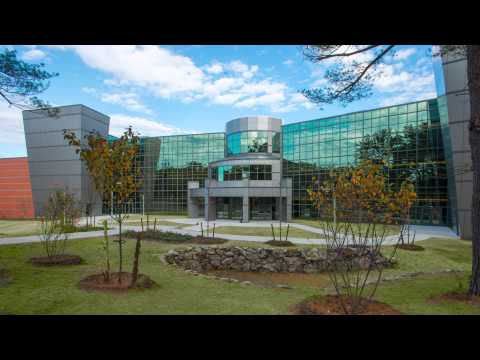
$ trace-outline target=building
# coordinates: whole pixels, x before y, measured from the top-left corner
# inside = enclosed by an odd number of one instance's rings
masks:
[[[282,219],[291,220],[292,191],[291,180],[282,176],[282,152],[281,147],[282,127],[280,119],[269,117],[247,117],[229,121],[226,125],[225,138],[225,158],[208,162],[208,177],[200,188],[200,181],[189,181],[187,198],[189,216],[194,217],[203,216],[211,221],[220,218],[237,219],[246,222],[250,220],[278,220],[283,209]]]
[[[34,214],[32,195],[28,163],[28,158],[6,158],[0,159],[0,197],[2,200],[0,203],[0,218],[14,219],[33,218]]]
[[[308,199],[307,190],[315,177],[322,180],[331,169],[353,164],[361,157],[390,157],[389,178],[391,182],[400,182],[407,177],[413,177],[418,199],[412,211],[412,218],[416,224],[453,226],[454,215],[449,201],[447,168],[442,130],[442,121],[448,121],[440,112],[442,102],[438,98],[423,101],[284,125],[280,119],[268,117],[250,117],[227,121],[225,133],[144,138],[139,162],[142,162],[146,181],[142,190],[145,200],[145,212],[187,214],[192,217],[204,217],[209,219],[226,218],[245,221],[254,220],[273,220],[278,219],[282,207],[284,219],[316,216],[316,211]],[[143,196],[136,196],[137,212],[143,208]]]
[[[50,194],[56,190],[66,190],[75,194],[75,198],[84,208],[90,203],[95,204],[93,212],[101,212],[101,200],[94,190],[85,167],[72,147],[67,144],[63,137],[63,130],[68,129],[75,132],[76,136],[84,141],[84,136],[91,131],[96,131],[106,137],[108,132],[110,118],[94,110],[82,105],[71,105],[58,108],[58,113],[53,116],[45,110],[23,111],[23,118],[31,186],[33,197],[33,204],[36,216],[42,216],[43,208]]]
[[[314,177],[322,179],[330,169],[353,164],[362,158],[389,158],[388,180],[398,183],[407,177],[413,178],[418,198],[411,213],[414,224],[451,226],[463,238],[471,238],[471,205],[472,181],[468,131],[469,109],[468,94],[465,90],[466,78],[466,64],[464,59],[446,57],[434,62],[439,97],[433,99],[282,125],[281,119],[270,117],[247,117],[232,120],[226,123],[225,132],[187,135],[147,137],[141,139],[141,150],[137,160],[143,171],[143,184],[141,190],[132,197],[131,211],[168,214],[183,214],[211,219],[228,218],[241,221],[286,219],[317,216],[317,212],[308,199],[307,189],[312,183]],[[33,201],[36,216],[41,215],[43,202],[52,190],[66,188],[75,191],[78,200],[84,205],[94,201],[96,213],[110,213],[110,207],[93,194],[87,174],[77,155],[66,145],[62,135],[63,128],[73,129],[80,138],[92,130],[108,135],[109,117],[82,105],[59,107],[59,114],[53,118],[39,111],[27,111],[23,112]]]

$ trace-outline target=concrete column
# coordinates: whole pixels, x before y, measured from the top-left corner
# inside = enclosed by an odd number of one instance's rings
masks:
[[[242,222],[249,222],[249,199],[248,194],[247,196],[243,196],[243,201],[242,218]]]
[[[205,220],[213,221],[216,220],[216,198],[214,197],[205,197]]]
[[[191,218],[198,218],[199,216],[200,211],[199,206],[197,199],[190,197],[189,196],[187,205],[188,211],[188,216]]]
[[[285,210],[286,214],[285,214],[287,222],[291,221],[292,217],[292,179],[290,178],[283,178],[284,187],[282,196],[284,196],[284,202]]]
[[[279,220],[281,215],[280,203],[280,199],[279,197],[275,197],[275,204],[276,214],[272,214],[274,215],[274,220]]]

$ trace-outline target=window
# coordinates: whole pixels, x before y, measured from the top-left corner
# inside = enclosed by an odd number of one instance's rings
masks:
[[[271,135],[272,149],[273,153],[280,153],[280,133],[268,131],[245,131],[243,132],[234,133],[227,136],[227,155],[234,155],[244,153],[268,153],[268,148],[269,138]]]
[[[212,168],[211,174],[213,179],[221,182],[224,181],[236,181],[248,179],[253,180],[272,180],[272,169],[271,165],[245,165],[247,166],[235,165],[232,166],[228,165]]]

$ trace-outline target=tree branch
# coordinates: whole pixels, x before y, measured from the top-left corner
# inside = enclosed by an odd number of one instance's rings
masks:
[[[382,51],[374,60],[369,63],[357,77],[357,78],[345,87],[342,89],[336,92],[335,97],[337,97],[341,94],[343,93],[347,93],[352,90],[352,89],[365,75],[368,70],[392,49],[395,45],[390,45]]]
[[[1,90],[0,92],[0,96],[1,96],[11,105],[15,105],[6,95],[5,96]]]
[[[379,46],[380,45],[370,45],[370,46],[347,53],[346,52],[342,53],[334,54],[334,53],[338,48],[334,49],[331,53],[324,55],[310,55],[306,54],[306,56],[315,61],[319,62],[330,58],[339,57],[346,57],[358,54],[372,49]]]

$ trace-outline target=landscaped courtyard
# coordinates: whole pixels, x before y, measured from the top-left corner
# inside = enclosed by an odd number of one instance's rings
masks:
[[[80,290],[78,283],[82,278],[98,272],[105,265],[101,238],[69,240],[66,253],[80,255],[84,261],[82,265],[68,266],[38,267],[28,263],[28,258],[42,254],[41,243],[35,243],[0,246],[0,268],[4,269],[0,274],[0,313],[7,314],[293,314],[297,304],[314,295],[333,293],[332,286],[326,274],[239,273],[231,271],[218,274],[224,279],[213,278],[214,272],[203,274],[193,274],[163,262],[162,257],[170,250],[196,245],[148,241],[142,241],[142,255],[140,259],[140,272],[152,278],[158,286],[147,290],[131,290],[127,292],[101,292]],[[413,251],[397,250],[395,267],[384,271],[385,281],[380,284],[374,299],[386,303],[403,314],[480,314],[480,304],[450,300],[442,301],[430,298],[452,291],[466,291],[471,264],[471,246],[469,242],[455,239],[428,239],[420,242],[425,251]],[[126,257],[125,268],[129,271],[132,265],[135,240],[127,240],[124,253]],[[219,246],[269,247],[265,244],[229,241]],[[116,256],[112,256],[112,269],[116,266]],[[385,247],[386,254],[393,249]],[[112,247],[113,254],[118,248]]]

